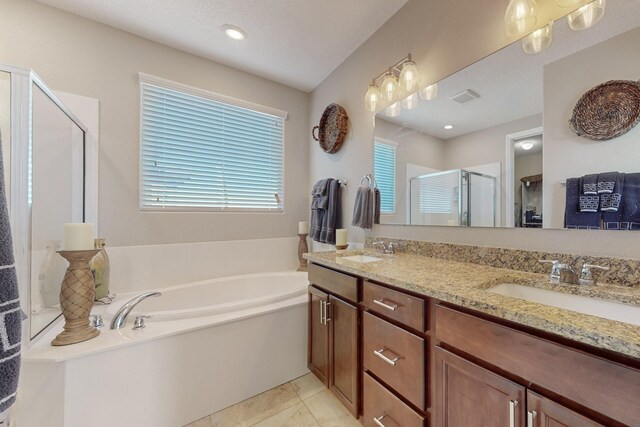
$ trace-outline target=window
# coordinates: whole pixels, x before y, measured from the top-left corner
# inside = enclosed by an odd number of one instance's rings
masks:
[[[435,173],[424,177],[419,180],[419,205],[421,213],[430,214],[451,214],[454,210],[454,204],[457,202],[460,171],[447,171],[445,172]]]
[[[390,142],[388,143],[377,140],[374,143],[374,176],[381,195],[381,206],[380,208],[381,214],[394,214],[396,209],[395,207],[396,191],[396,145]]]
[[[284,153],[284,123],[287,113],[229,98],[141,74],[141,208],[147,210],[189,211],[193,210],[282,212],[284,200],[283,187]]]

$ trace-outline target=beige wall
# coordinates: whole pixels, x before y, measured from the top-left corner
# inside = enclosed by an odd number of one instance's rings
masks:
[[[640,27],[550,64],[544,67],[544,125],[545,143],[543,155],[544,162],[543,217],[546,227],[563,228],[565,189],[559,183],[570,177],[577,177],[587,174],[611,171],[630,172],[640,172],[640,127],[636,127],[626,134],[612,140],[599,142],[579,137],[572,132],[567,124],[571,117],[574,106],[583,94],[597,85],[610,80],[628,80],[637,81],[640,76],[640,55],[637,50],[640,45]],[[588,68],[588,73],[576,72]]]
[[[342,150],[332,156],[325,153],[314,143],[310,153],[310,177],[312,182],[325,176],[337,176],[357,183],[363,175],[372,172],[373,158],[373,116],[364,109],[363,98],[370,79],[411,51],[421,73],[429,80],[436,81],[474,62],[505,45],[508,41],[504,33],[503,19],[507,1],[497,0],[471,2],[467,0],[411,0],[346,60],[311,94],[311,121],[318,121],[324,108],[333,101],[341,104],[349,112],[351,130]],[[497,247],[517,248],[633,258],[640,259],[640,240],[636,234],[599,231],[474,228],[464,228],[384,225],[374,227],[373,234],[384,236]],[[350,222],[357,185],[350,185],[345,193],[344,224]],[[558,17],[562,12],[557,9],[554,2],[541,2],[542,22],[547,22],[551,16]],[[363,242],[366,232],[350,227],[350,241]]]
[[[246,239],[292,236],[297,232],[297,221],[308,218],[308,168],[309,94],[273,82],[133,35],[29,0],[1,0],[3,21],[0,29],[0,62],[34,69],[52,89],[100,99],[100,162],[99,215],[101,232],[112,246]],[[226,95],[288,111],[289,115],[286,125],[285,214],[165,213],[142,213],[139,209],[139,91],[137,76],[139,71]]]

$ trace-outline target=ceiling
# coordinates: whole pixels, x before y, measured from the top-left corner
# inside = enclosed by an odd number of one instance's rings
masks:
[[[520,42],[516,42],[478,62],[452,75],[438,83],[438,97],[430,101],[420,100],[418,107],[412,110],[403,110],[400,116],[392,118],[386,116],[384,110],[378,113],[378,117],[403,126],[405,130],[412,129],[445,140],[483,129],[541,113],[543,98],[543,67],[569,55],[640,26],[640,16],[637,0],[608,2],[607,10],[602,20],[594,26],[584,31],[571,31],[565,18],[555,22],[553,42],[547,50],[535,55],[527,55],[522,50]],[[448,99],[453,95],[469,88],[479,94],[480,98],[462,105]],[[446,123],[455,126],[450,130],[443,129]]]
[[[38,0],[38,1],[172,47],[273,80],[304,91],[311,91],[354,51],[383,25],[407,0],[325,0],[319,1],[297,0],[57,0]],[[220,27],[225,24],[239,26],[249,34],[244,41],[235,41],[227,37]]]
[[[543,135],[536,135],[536,136],[519,139],[514,141],[514,156],[519,157],[538,154],[541,154],[543,150]],[[525,143],[529,143],[533,144],[533,147],[527,150],[521,147]]]

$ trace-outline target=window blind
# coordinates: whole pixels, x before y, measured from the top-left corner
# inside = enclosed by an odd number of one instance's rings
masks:
[[[451,172],[439,173],[419,179],[420,184],[419,191],[420,191],[419,200],[420,212],[428,214],[450,214],[455,210],[454,205],[457,200],[457,193],[459,182],[459,172],[453,171]]]
[[[380,210],[382,214],[394,214],[396,209],[395,207],[396,191],[396,147],[392,145],[379,142],[374,142],[374,175],[381,197],[381,205]]]
[[[284,151],[284,117],[253,110],[247,107],[220,101],[141,81],[141,209],[172,210],[205,210],[282,212],[284,200],[283,187]]]

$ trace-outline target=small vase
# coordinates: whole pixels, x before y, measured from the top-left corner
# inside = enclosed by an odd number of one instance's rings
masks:
[[[101,238],[97,238],[94,242],[94,248],[100,250],[100,251],[89,263],[94,278],[95,286],[95,299],[96,301],[109,295],[110,269],[110,263],[105,247],[105,239]]]

